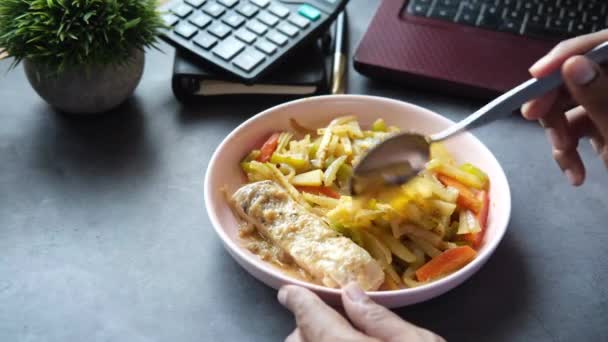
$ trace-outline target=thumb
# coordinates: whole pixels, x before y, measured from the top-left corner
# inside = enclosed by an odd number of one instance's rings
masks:
[[[566,84],[572,96],[586,111],[588,115],[604,138],[608,138],[608,77],[600,67],[585,57],[581,56],[576,56],[567,60],[562,67],[562,73]]]
[[[291,311],[295,316],[300,336],[306,341],[324,342],[333,341],[337,341],[341,339],[351,341],[367,341],[368,339],[357,331],[337,312],[324,303],[319,297],[310,291],[304,288],[292,285],[288,285],[281,288],[278,294],[279,302]],[[291,339],[297,338],[292,335]]]
[[[418,327],[403,320],[393,312],[373,302],[358,285],[357,283],[351,283],[343,288],[342,298],[345,311],[353,324],[368,335],[379,339],[383,341],[407,341],[438,342],[445,340],[429,331]]]

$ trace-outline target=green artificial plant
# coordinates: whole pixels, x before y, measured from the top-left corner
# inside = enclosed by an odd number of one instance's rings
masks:
[[[0,47],[6,50],[15,60],[14,66],[24,59],[43,65],[52,72],[60,73],[70,68],[113,65],[127,62],[134,49],[143,49],[147,47],[154,47],[159,29],[163,27],[163,23],[156,9],[156,0],[0,0]]]

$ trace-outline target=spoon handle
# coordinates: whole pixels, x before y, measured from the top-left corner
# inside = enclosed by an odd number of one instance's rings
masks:
[[[563,82],[560,68],[549,75],[540,79],[533,78],[519,85],[495,99],[461,121],[438,133],[434,134],[429,137],[430,142],[434,142],[443,140],[461,131],[473,123],[477,126],[485,124],[504,116],[510,114],[515,110],[519,108],[525,103],[532,99],[540,96],[560,86]],[[608,62],[608,41],[599,45],[585,55],[586,57],[599,64]]]

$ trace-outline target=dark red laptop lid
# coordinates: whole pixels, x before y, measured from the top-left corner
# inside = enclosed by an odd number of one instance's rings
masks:
[[[550,50],[555,42],[543,41],[501,32],[492,31],[431,19],[405,15],[403,10],[408,2],[401,0],[385,0],[381,4],[359,46],[354,57],[356,69],[362,73],[372,77],[403,81],[416,86],[421,86],[447,92],[458,93],[478,97],[488,97],[503,92],[524,81],[530,77],[527,70],[534,62]]]

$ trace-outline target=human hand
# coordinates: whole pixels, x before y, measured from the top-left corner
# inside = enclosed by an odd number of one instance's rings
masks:
[[[530,73],[535,77],[544,77],[561,66],[565,86],[527,103],[521,109],[523,116],[530,120],[538,120],[543,127],[553,147],[553,157],[568,178],[572,185],[579,186],[584,182],[585,170],[582,160],[577,150],[579,140],[584,137],[590,138],[593,147],[608,169],[608,99],[608,75],[600,66],[581,55],[602,43],[608,41],[608,30],[604,30],[595,33],[570,39],[562,42],[530,68]]]
[[[355,282],[343,287],[342,298],[343,306],[348,317],[355,327],[337,312],[326,304],[316,295],[310,291],[301,287],[290,285],[282,287],[278,294],[278,301],[290,310],[295,316],[297,328],[286,338],[285,342],[338,342],[342,341],[359,342],[387,342],[398,341],[421,342],[440,342],[445,340],[439,336],[427,330],[420,328],[405,321],[389,310],[373,302],[360,288]]]

